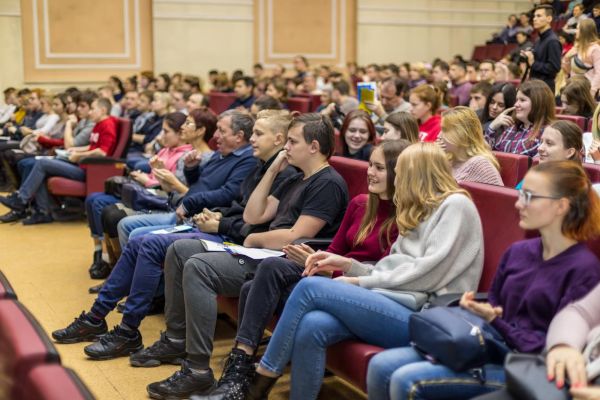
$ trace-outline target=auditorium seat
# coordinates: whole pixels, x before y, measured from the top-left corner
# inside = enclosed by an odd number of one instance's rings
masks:
[[[310,112],[316,112],[316,111],[321,104],[321,95],[312,94],[306,93],[298,93],[293,96],[296,97],[306,98],[310,100]]]
[[[340,131],[336,128],[334,132],[335,138],[334,136],[335,142],[335,150],[334,154],[339,156],[343,155],[343,139],[342,139]]]
[[[559,120],[564,120],[573,122],[579,126],[583,131],[585,131],[587,126],[587,118],[586,118],[582,116],[571,115],[559,114],[555,117]]]
[[[292,111],[297,111],[301,113],[306,113],[310,112],[311,108],[311,100],[303,97],[293,97],[288,99],[287,104],[289,110]]]
[[[500,165],[500,173],[505,187],[515,187],[524,177],[530,165],[530,158],[526,156],[509,153],[499,152],[493,152],[497,159]]]
[[[464,182],[460,185],[469,192],[476,206],[482,222],[484,242],[484,264],[482,276],[480,280],[478,291],[483,292],[488,291],[500,259],[505,250],[513,243],[526,238],[526,232],[519,227],[519,214],[515,207],[519,193],[515,189],[471,182]]]
[[[131,133],[131,120],[122,118],[117,118],[117,144],[114,151],[106,157],[93,157],[81,159],[80,164],[86,164],[86,180],[82,182],[61,177],[52,177],[48,179],[47,186],[50,193],[57,196],[84,197],[94,192],[104,192],[104,181],[108,178],[114,176],[122,175],[125,168],[124,160],[120,159],[125,156],[127,144]]]
[[[585,131],[586,132],[592,132],[593,128],[593,118],[590,118],[588,121]]]
[[[92,394],[75,372],[70,369],[65,368],[57,364],[42,364],[31,369],[27,375],[25,381],[19,384],[22,387],[20,400],[93,400],[94,396]]]
[[[484,45],[480,45],[474,47],[471,59],[477,61],[481,61],[487,58],[487,47]]]
[[[357,341],[351,340],[341,342],[327,348],[327,369],[341,378],[351,383],[363,391],[367,391],[366,381],[368,364],[371,358],[378,353],[384,350],[383,348]]]
[[[369,162],[337,156],[332,156],[329,161],[330,165],[344,178],[348,186],[349,195],[350,199],[360,194],[368,193],[367,172]]]
[[[504,45],[502,44],[491,44],[487,46],[486,57],[487,58],[496,61],[500,60],[503,57],[504,53]]]
[[[17,299],[17,296],[12,286],[2,271],[0,271],[0,300],[3,299]]]
[[[231,104],[235,101],[236,97],[236,93],[209,92],[209,108],[218,115],[227,110]]]
[[[592,183],[600,183],[600,165],[589,163],[583,163],[583,167],[586,172]]]
[[[18,301],[9,299],[0,300],[0,351],[4,364],[4,370],[6,374],[14,383],[11,398],[21,399],[20,391],[24,386],[18,383],[23,381],[32,368],[41,364],[60,364],[60,356],[44,331],[32,314]]]

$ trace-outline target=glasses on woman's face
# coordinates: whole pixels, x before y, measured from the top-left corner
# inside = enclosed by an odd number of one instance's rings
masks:
[[[525,207],[529,206],[532,200],[539,199],[551,199],[556,200],[560,199],[560,197],[554,196],[550,196],[538,195],[531,192],[531,191],[520,189],[518,192],[518,199]]]

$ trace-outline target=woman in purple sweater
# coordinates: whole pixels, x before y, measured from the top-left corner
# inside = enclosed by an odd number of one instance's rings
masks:
[[[529,230],[539,230],[540,237],[515,243],[504,253],[497,271],[486,303],[477,303],[472,292],[463,294],[460,306],[485,319],[500,333],[511,348],[520,352],[535,353],[544,350],[548,328],[554,315],[568,304],[586,295],[600,280],[600,262],[583,242],[600,233],[600,201],[580,164],[570,161],[558,161],[541,164],[531,169],[526,176],[516,206],[520,216],[520,227]],[[368,399],[466,399],[502,388],[505,379],[502,365],[487,364],[483,368],[486,379],[483,384],[469,372],[456,372],[444,366],[427,361],[410,346],[381,352],[370,361],[368,373]]]

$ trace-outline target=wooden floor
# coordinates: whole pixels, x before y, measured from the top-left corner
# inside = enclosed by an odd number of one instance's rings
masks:
[[[84,310],[89,310],[95,297],[87,292],[87,288],[97,283],[89,278],[87,270],[91,262],[92,245],[86,223],[82,221],[64,223],[56,223],[27,227],[20,224],[0,224],[0,269],[7,275],[19,298],[38,320],[49,335],[55,329],[63,328]],[[146,384],[169,377],[179,367],[173,366],[162,366],[155,368],[132,368],[126,358],[106,361],[91,361],[83,354],[83,344],[56,345],[64,365],[75,370],[99,400],[125,399],[130,400],[147,398]],[[224,322],[219,322],[212,365],[216,376],[220,376],[222,361],[230,349],[235,332],[231,326]],[[330,377],[326,379],[319,399],[364,399],[363,395],[335,377]],[[146,317],[140,328],[146,345],[153,343],[165,328],[163,315]],[[270,399],[288,399],[289,375],[279,380]],[[108,317],[109,328],[118,324],[120,315],[115,312]],[[0,214],[8,211],[0,206]]]

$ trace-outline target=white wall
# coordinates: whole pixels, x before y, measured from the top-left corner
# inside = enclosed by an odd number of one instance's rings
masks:
[[[482,43],[504,24],[507,14],[527,9],[530,3],[525,0],[359,0],[357,16],[357,60],[360,65],[375,62],[429,61],[436,57],[448,58],[457,53],[462,53],[466,58],[470,57],[473,46]],[[153,0],[154,62],[156,72],[180,72],[197,74],[205,78],[209,69],[216,68],[231,71],[239,67],[249,72],[253,61],[254,25],[253,0]],[[0,41],[2,48],[0,55],[0,88],[11,86],[24,87],[21,42],[20,9],[19,0],[0,0]],[[35,85],[47,88],[64,88],[69,83]],[[96,87],[99,82],[78,85]]]

